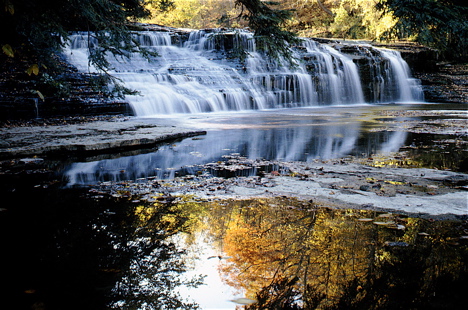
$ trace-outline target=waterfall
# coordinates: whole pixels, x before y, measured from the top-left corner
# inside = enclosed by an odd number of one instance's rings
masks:
[[[390,61],[390,65],[389,65],[387,70],[391,70],[390,75],[394,84],[396,89],[395,93],[398,94],[397,101],[401,102],[422,101],[423,99],[422,93],[420,85],[419,80],[410,77],[410,69],[407,63],[402,59],[400,54],[398,51],[381,49],[380,51],[383,56]]]
[[[397,52],[380,50],[378,58],[367,57],[369,65],[385,60],[385,65],[371,71],[372,80],[363,84],[363,69],[357,64],[355,56],[344,53],[332,46],[318,43],[310,39],[304,39],[302,45],[292,48],[297,61],[293,68],[268,59],[256,50],[253,34],[249,32],[240,30],[228,32],[214,29],[193,31],[187,34],[172,32],[147,31],[134,33],[135,38],[142,46],[159,54],[148,61],[137,53],[131,54],[128,58],[108,56],[112,67],[111,74],[124,82],[126,87],[136,90],[140,94],[125,96],[136,116],[145,116],[165,114],[268,109],[280,108],[386,102],[415,101],[422,99],[416,80],[410,78],[408,66]],[[86,72],[95,72],[96,68],[90,67],[88,59],[88,46],[94,46],[98,43],[85,33],[76,33],[71,36],[70,43],[65,52],[67,59],[80,70]],[[244,53],[244,60],[239,59],[237,53]],[[365,95],[371,91],[373,95]]]
[[[329,104],[364,103],[364,98],[360,78],[357,67],[350,58],[329,46],[310,40],[304,40],[303,44],[306,48],[307,52],[303,57],[309,66],[310,74],[315,77],[317,84],[316,91],[319,97],[318,103],[327,105]]]

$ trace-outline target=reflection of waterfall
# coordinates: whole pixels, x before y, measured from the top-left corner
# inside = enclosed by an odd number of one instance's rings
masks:
[[[383,143],[380,147],[380,152],[383,153],[389,153],[398,151],[402,143],[402,141],[405,141],[407,136],[408,136],[408,132],[404,131],[396,131],[390,136],[388,140]]]
[[[369,100],[371,96],[364,97],[362,84],[363,74],[356,64],[355,57],[331,47],[305,38],[301,46],[294,47],[294,53],[298,60],[294,69],[289,69],[263,57],[255,51],[255,42],[251,33],[245,31],[225,32],[213,31],[194,31],[189,34],[147,31],[135,34],[135,38],[142,46],[159,54],[149,62],[138,54],[132,54],[130,59],[108,57],[113,69],[110,73],[123,81],[127,87],[139,91],[140,95],[126,96],[137,116],[147,116],[157,114],[190,113],[237,110],[248,110],[325,105],[363,103],[365,97],[370,102],[414,101],[420,99],[418,86],[409,78],[407,66],[398,53],[383,50],[379,55],[388,66],[372,76],[386,92],[385,96]],[[89,39],[87,33],[78,33],[71,36],[71,43],[66,52],[69,61],[83,71],[94,70],[88,67],[88,44],[96,47],[96,41]],[[247,51],[246,59],[242,62],[234,56],[241,51]],[[368,57],[371,47],[361,47],[361,57]],[[370,65],[374,65],[373,59]]]
[[[110,180],[116,181],[125,180],[133,180],[144,177],[155,176],[162,179],[187,174],[196,174],[202,164],[213,162],[223,161],[232,154],[237,154],[252,160],[260,159],[290,161],[311,161],[315,159],[322,159],[339,158],[350,154],[356,155],[376,153],[380,150],[389,151],[397,151],[403,142],[398,132],[370,132],[363,145],[360,139],[362,134],[359,122],[353,122],[340,125],[306,126],[299,126],[271,128],[267,130],[251,129],[243,129],[216,131],[211,131],[201,139],[186,139],[175,144],[160,147],[156,152],[127,157],[84,163],[73,163],[64,174],[68,179],[70,185],[77,184],[87,184]],[[394,134],[398,139],[392,139]]]

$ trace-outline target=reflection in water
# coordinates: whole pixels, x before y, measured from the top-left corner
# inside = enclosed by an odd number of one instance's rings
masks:
[[[75,189],[57,190],[25,186],[5,196],[17,204],[0,213],[0,240],[4,249],[2,268],[5,298],[0,299],[1,309],[225,309],[232,309],[236,306],[225,299],[208,306],[191,301],[185,293],[213,301],[226,289],[217,282],[208,281],[213,274],[204,267],[215,262],[223,282],[242,294],[237,296],[256,300],[246,309],[407,309],[409,304],[414,309],[459,309],[466,305],[465,285],[467,281],[468,247],[467,240],[468,222],[432,221],[364,210],[335,210],[317,207],[314,203],[282,198],[238,201],[234,200],[203,202],[186,197],[174,197],[161,193],[157,180],[152,180],[155,190],[150,200],[133,197],[122,188],[111,195],[99,190],[84,191]],[[203,282],[205,289],[198,291],[196,287]],[[194,290],[185,290],[186,286],[194,286]]]
[[[339,158],[349,155],[374,154],[382,152],[397,152],[405,141],[408,132],[368,132],[362,128],[364,122],[358,119],[345,116],[337,121],[311,117],[294,117],[279,115],[272,119],[253,115],[249,120],[239,120],[246,125],[241,124],[235,129],[209,131],[206,136],[189,139],[170,145],[163,146],[154,152],[135,156],[89,162],[73,163],[64,174],[70,185],[79,184],[91,184],[100,181],[111,181],[127,180],[153,176],[160,178],[172,178],[178,175],[194,174],[201,170],[199,166],[210,162],[225,161],[229,155],[236,154],[254,160],[260,159],[290,161],[311,161],[315,159],[322,159]],[[249,173],[255,174],[256,170]]]
[[[184,210],[167,200],[144,205],[127,198],[116,199],[95,191],[91,192],[91,197],[81,190],[63,190],[36,188],[23,183],[23,187],[17,187],[15,192],[6,193],[6,201],[13,203],[0,213],[0,243],[2,247],[0,270],[2,278],[0,309],[44,309],[51,310],[74,309],[198,309],[197,305],[182,298],[176,288],[184,285],[199,285],[201,278],[195,276],[190,278],[180,276],[189,268],[185,259],[185,250],[174,243],[171,239],[175,234],[188,232],[196,226],[195,218],[201,214],[187,203]]]
[[[122,255],[128,256],[128,266],[121,273],[120,279],[117,280],[111,292],[111,299],[110,308],[117,309],[199,309],[196,304],[189,302],[184,302],[177,292],[177,288],[182,285],[195,286],[202,284],[202,278],[194,278],[184,283],[180,276],[188,270],[184,259],[185,251],[169,239],[176,234],[187,233],[192,229],[197,227],[197,222],[201,211],[198,205],[186,203],[183,210],[180,204],[174,204],[169,200],[148,205],[141,204],[129,209],[132,229],[124,242],[114,244],[114,248]],[[108,232],[112,235],[116,232]]]
[[[246,309],[408,309],[438,309],[442,306],[447,309],[460,309],[466,302],[463,283],[467,283],[468,242],[461,235],[467,227],[466,223],[441,222],[431,223],[425,220],[362,210],[333,210],[326,208],[317,208],[311,203],[300,203],[287,199],[259,200],[212,203],[210,230],[218,239],[226,255],[232,258],[225,262],[221,271],[227,284],[246,290],[246,296],[257,301]]]

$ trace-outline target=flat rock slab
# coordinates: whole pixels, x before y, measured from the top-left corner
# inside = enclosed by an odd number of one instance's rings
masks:
[[[205,131],[196,131],[183,128],[168,126],[159,126],[136,120],[118,121],[119,122],[101,121],[81,124],[50,126],[17,127],[13,128],[0,128],[0,158],[12,158],[16,157],[68,153],[94,153],[127,149],[150,147],[158,143],[175,139],[205,134]]]
[[[281,166],[289,168],[287,174],[271,173],[263,176],[235,177],[229,178],[188,175],[169,180],[159,180],[152,178],[145,181],[140,180],[136,183],[132,182],[102,182],[99,190],[110,191],[114,194],[121,192],[133,192],[137,195],[147,195],[144,199],[153,200],[157,193],[165,192],[175,195],[191,195],[204,199],[244,199],[277,197],[281,196],[316,202],[322,205],[337,208],[347,208],[364,209],[403,213],[419,216],[438,217],[447,219],[456,218],[468,218],[468,174],[450,171],[422,168],[381,168],[352,163],[337,163],[309,162],[276,162]]]

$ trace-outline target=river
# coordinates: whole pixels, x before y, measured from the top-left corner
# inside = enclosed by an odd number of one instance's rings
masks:
[[[431,150],[435,153],[443,156],[434,140],[435,136],[426,130],[415,131],[408,128],[418,123],[435,126],[430,122],[450,122],[450,118],[463,125],[465,111],[456,105],[414,104],[412,105],[364,105],[283,109],[256,111],[246,111],[154,116],[140,119],[152,124],[171,125],[207,131],[207,135],[160,146],[155,150],[147,150],[138,155],[124,156],[108,159],[104,156],[99,160],[90,160],[74,163],[65,169],[64,177],[68,179],[69,185],[90,184],[105,181],[129,180],[145,177],[171,178],[199,172],[205,164],[226,160],[231,156],[240,156],[252,160],[285,161],[301,161],[305,162],[352,157],[363,158],[379,155],[386,155],[399,151],[403,147],[413,146],[414,153]],[[446,163],[452,161],[451,167],[458,167],[464,157],[446,153]],[[425,111],[444,110],[452,111],[448,116],[424,115]],[[254,175],[258,172],[254,169],[237,172],[246,175]],[[433,167],[441,167],[440,164],[434,163]],[[463,135],[462,127],[459,134]]]
[[[149,123],[206,130],[208,134],[129,153],[107,154],[84,158],[73,157],[50,160],[50,170],[25,170],[1,176],[3,201],[0,213],[2,292],[1,309],[213,309],[383,309],[462,309],[468,302],[464,289],[468,279],[468,223],[463,208],[451,218],[383,211],[365,204],[360,208],[335,203],[332,198],[325,204],[312,194],[324,189],[331,198],[341,193],[364,199],[372,195],[392,199],[416,196],[426,202],[432,197],[442,205],[445,197],[455,197],[461,206],[465,189],[466,141],[466,109],[464,105],[429,104],[421,102],[419,83],[408,74],[399,54],[368,47],[323,46],[309,40],[299,49],[308,62],[299,64],[298,71],[275,67],[257,56],[246,33],[227,37],[240,39],[252,55],[244,72],[237,61],[227,62],[219,57],[223,52],[206,39],[209,33],[196,32],[190,35],[185,45],[174,45],[169,34],[147,34],[143,42],[163,55],[153,68],[139,59],[132,65],[117,62],[114,74],[142,92],[138,96],[128,97],[137,118]],[[437,180],[411,175],[411,181],[394,172],[377,179],[365,174],[366,167],[396,163],[392,168],[402,171],[414,166],[445,177]],[[259,188],[268,195],[235,199],[215,196],[232,180],[248,189]],[[88,70],[86,36],[77,34],[67,56],[82,70]],[[274,189],[286,178],[302,184],[319,179],[323,188],[314,183],[309,193],[275,194]],[[337,167],[350,166],[361,160],[367,163],[349,173],[362,183],[339,185],[345,178]],[[367,83],[359,77],[358,62],[372,63],[374,83]],[[286,170],[284,163],[300,163],[303,172]]]

